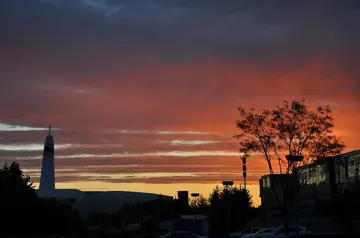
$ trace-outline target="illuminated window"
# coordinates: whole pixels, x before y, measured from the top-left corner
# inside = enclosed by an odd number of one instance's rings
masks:
[[[302,169],[299,175],[299,182],[303,185],[307,184],[308,185],[317,184],[325,181],[325,170],[321,167],[323,166],[317,166],[315,167]]]
[[[351,178],[355,177],[360,175],[360,156],[355,156],[348,159],[348,176]]]
[[[311,168],[309,171],[310,175],[309,173],[308,184],[316,184],[317,182],[317,172],[316,168]]]
[[[316,181],[317,183],[321,183],[325,181],[326,179],[326,172],[324,168],[322,167],[324,166],[320,166],[320,165],[316,167]]]
[[[303,169],[302,168],[298,176],[299,181],[302,185],[307,184],[308,184],[309,180],[309,174],[310,170],[307,168]]]
[[[270,188],[271,184],[270,181],[270,177],[266,177],[264,178],[263,179],[263,188]]]

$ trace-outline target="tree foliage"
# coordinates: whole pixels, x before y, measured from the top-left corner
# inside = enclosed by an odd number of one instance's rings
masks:
[[[330,106],[320,106],[313,110],[308,107],[304,100],[298,101],[295,100],[291,102],[285,101],[271,110],[266,109],[261,112],[256,112],[254,108],[247,110],[241,107],[238,110],[240,114],[240,119],[235,123],[240,132],[234,137],[240,140],[240,152],[247,156],[254,155],[260,155],[266,160],[270,173],[273,174],[276,168],[280,174],[287,174],[300,165],[310,163],[315,159],[317,159],[340,154],[345,147],[341,139],[333,134],[334,122]],[[287,155],[304,156],[303,162],[287,162],[285,156]]]
[[[217,186],[213,190],[209,198],[211,224],[210,228],[211,232],[214,236],[222,235],[226,234],[227,230],[228,215],[230,215],[230,231],[238,231],[244,228],[247,224],[251,215],[250,213],[252,204],[252,197],[248,190],[238,187],[234,187],[227,189],[225,187],[221,188]],[[230,211],[230,214],[227,213]]]
[[[191,207],[196,208],[205,208],[209,206],[209,203],[207,199],[202,195],[200,195],[200,196],[191,200],[190,205]]]
[[[13,162],[9,167],[6,163],[0,171],[0,189],[1,199],[12,199],[14,195],[18,195],[19,198],[23,199],[32,198],[36,198],[36,195],[33,184],[30,181],[30,176],[25,176],[17,163]]]
[[[25,220],[32,216],[37,213],[36,212],[37,197],[34,189],[30,181],[30,177],[24,176],[17,163],[13,162],[9,167],[6,163],[0,171],[0,207],[2,215],[5,219],[4,218],[2,224],[4,228],[2,233],[9,234],[16,232],[20,232],[23,230],[30,229],[31,225],[31,222]]]
[[[18,163],[14,162],[10,166],[6,164],[0,170],[0,206],[2,218],[2,235],[6,235],[53,234],[67,234],[70,232],[74,231],[75,226],[77,226],[81,220],[79,216],[70,206],[60,203],[54,199],[42,199],[38,198],[33,185],[30,180],[29,176],[24,175]]]

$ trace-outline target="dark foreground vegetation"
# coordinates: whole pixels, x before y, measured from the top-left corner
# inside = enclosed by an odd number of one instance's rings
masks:
[[[24,175],[19,167],[19,164],[14,162],[9,166],[6,164],[0,171],[0,207],[2,219],[1,220],[1,234],[4,238],[9,235],[34,235],[63,234],[79,234],[82,232],[81,219],[80,215],[68,205],[64,204],[51,198],[42,199],[38,197],[31,182],[29,177]]]
[[[6,164],[0,171],[0,203],[2,216],[7,219],[2,219],[2,237],[13,235],[62,235],[68,237],[100,237],[113,236],[117,234],[122,237],[147,234],[153,237],[165,232],[160,230],[159,224],[164,221],[176,220],[181,215],[203,214],[210,219],[211,232],[215,234],[227,234],[227,220],[230,215],[231,230],[239,230],[245,227],[248,221],[254,213],[250,195],[247,190],[236,187],[228,189],[216,187],[207,199],[201,196],[189,204],[184,204],[178,200],[163,199],[161,195],[157,200],[148,202],[124,204],[120,211],[115,211],[111,214],[93,214],[85,219],[65,201],[57,200],[53,198],[39,198],[29,177],[24,174],[17,163],[13,162],[10,166]],[[131,231],[125,230],[126,226],[135,223],[141,224],[141,228]]]

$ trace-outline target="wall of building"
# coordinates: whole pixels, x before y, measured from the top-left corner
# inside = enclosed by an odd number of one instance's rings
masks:
[[[297,180],[299,184],[299,197],[300,202],[304,203],[308,202],[309,203],[318,199],[328,199],[330,195],[331,185],[330,179],[331,175],[335,175],[335,184],[339,193],[352,188],[356,180],[360,180],[360,151],[357,150],[334,157],[322,159],[315,162],[298,168],[298,176]],[[284,175],[274,174],[272,175],[266,175],[262,177],[259,182],[262,207],[267,208],[273,208],[278,207],[278,202],[276,197],[276,193],[278,195],[282,205],[283,203],[283,193],[286,186],[284,183],[289,183],[290,176],[285,179]],[[333,164],[333,167],[329,165]],[[295,183],[293,186],[296,187]]]
[[[267,209],[280,207],[280,203],[282,207],[284,200],[284,194],[287,195],[287,201],[293,200],[291,196],[296,185],[293,174],[282,175],[278,174],[273,174],[271,175],[267,175],[262,177],[260,183],[260,195],[263,208],[267,208]]]

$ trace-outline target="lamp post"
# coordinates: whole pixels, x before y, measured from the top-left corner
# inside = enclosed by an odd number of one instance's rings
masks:
[[[286,155],[286,160],[289,162],[300,162],[302,161],[304,157],[301,155],[294,155],[288,154],[290,155]]]
[[[230,187],[235,183],[232,181],[222,181],[222,185],[225,186],[225,187],[227,190],[230,185]]]
[[[199,193],[191,193],[191,198],[192,196],[195,205],[196,205],[197,199],[200,195]],[[198,227],[197,214],[195,214],[195,219],[196,227]]]
[[[246,183],[247,173],[247,169],[246,165],[247,157],[245,154],[242,158],[242,163],[243,167],[242,165],[243,171],[243,173],[244,187],[246,191]]]
[[[191,196],[195,198],[199,197],[201,195],[198,193],[191,193]]]
[[[191,198],[192,196],[195,206],[196,204],[196,202],[197,198],[201,195],[198,193],[191,193]]]
[[[293,171],[293,176],[296,184],[295,189],[296,187],[295,194],[295,199],[296,203],[294,202],[294,207],[297,205],[298,201],[299,194],[299,190],[298,173],[297,169],[295,168]],[[290,163],[299,162],[303,161],[304,157],[301,155],[294,155],[288,154],[290,155],[286,155],[286,160]],[[298,227],[299,223],[299,211],[297,211],[296,214],[296,230],[297,236],[299,235],[299,231]],[[286,234],[287,232],[287,226],[286,229]]]
[[[222,183],[225,188],[228,192],[228,201],[227,218],[227,231],[228,237],[230,237],[231,225],[231,206],[230,193],[232,194],[233,190],[232,192],[229,188],[231,188],[234,183],[233,181],[222,181]]]

